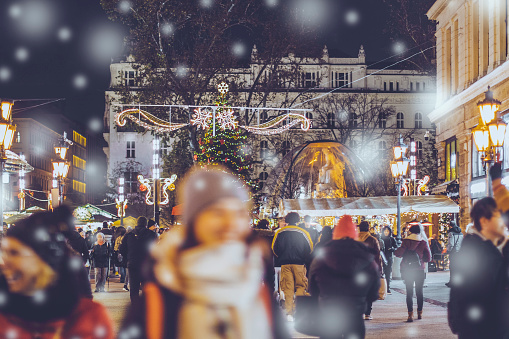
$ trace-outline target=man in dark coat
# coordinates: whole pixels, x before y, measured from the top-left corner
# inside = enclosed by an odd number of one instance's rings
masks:
[[[381,248],[380,245],[381,243],[383,247],[383,241],[376,238],[369,232],[369,223],[366,221],[362,221],[359,225],[359,241],[364,243],[373,254],[375,258],[375,261],[378,266],[379,272],[383,271],[382,270],[382,261],[380,253]],[[371,320],[373,319],[371,315],[372,307],[372,302],[368,301],[364,319],[367,320]]]
[[[506,275],[502,253],[503,248],[507,241],[504,233],[505,227],[496,203],[492,197],[487,197],[475,202],[470,213],[474,226],[470,228],[469,233],[465,236],[458,254],[455,269],[451,274],[451,289],[449,306],[449,322],[452,332],[458,334],[459,339],[488,338],[492,339],[503,338],[507,319],[504,319],[504,305]]]
[[[311,265],[310,276],[310,294],[319,298],[323,333],[319,338],[365,338],[365,327],[362,316],[367,307],[367,303],[372,303],[378,299],[380,284],[380,273],[375,254],[362,243],[356,240],[358,236],[357,229],[350,216],[342,216],[333,232],[333,240],[326,243],[321,248],[322,254],[316,256]]]
[[[308,285],[308,281],[306,277],[306,264],[309,260],[313,247],[313,242],[308,232],[302,228],[296,226],[300,218],[297,212],[291,212],[285,217],[285,221],[288,225],[276,231],[272,244],[272,250],[281,265],[281,289],[285,296],[285,308],[288,320],[293,322],[294,304],[294,294],[298,296],[305,295]]]
[[[150,245],[158,238],[154,231],[147,229],[147,218],[143,217],[139,217],[137,220],[137,225],[133,231],[126,234],[123,239],[119,250],[123,257],[127,259],[127,265],[129,273],[129,280],[130,286],[129,286],[131,302],[135,299],[139,297],[139,293],[142,282],[142,266],[148,256]]]

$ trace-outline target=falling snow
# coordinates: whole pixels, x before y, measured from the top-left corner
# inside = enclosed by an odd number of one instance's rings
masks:
[[[182,65],[178,65],[176,71],[176,76],[179,78],[184,78],[187,74],[187,70],[186,66]]]
[[[86,88],[88,84],[88,81],[85,75],[79,74],[73,78],[73,85],[76,89],[81,90]]]
[[[356,274],[354,278],[354,282],[358,285],[360,286],[364,286],[369,282],[369,278],[368,274],[364,272],[359,272],[361,273]]]
[[[354,25],[358,23],[360,18],[359,14],[358,12],[354,10],[351,10],[346,13],[346,22],[351,25]]]
[[[265,4],[269,7],[274,7],[278,5],[278,0],[265,0]]]
[[[119,2],[118,7],[119,12],[124,13],[122,14],[127,14],[130,12],[131,8],[132,7],[130,2],[126,0],[124,0]]]
[[[24,62],[28,60],[29,56],[29,52],[27,48],[23,47],[20,47],[15,50],[15,59],[20,62]]]
[[[40,304],[44,303],[46,301],[47,297],[45,292],[41,290],[37,291],[36,291],[33,296],[33,299],[35,303]]]
[[[483,313],[482,309],[478,306],[472,306],[468,309],[467,314],[468,319],[472,321],[473,322],[477,322],[481,320]]]
[[[65,27],[63,27],[59,29],[57,35],[59,40],[63,42],[66,42],[70,40],[72,36],[72,32],[69,28]]]
[[[102,325],[98,325],[95,329],[94,331],[94,335],[99,338],[102,338],[106,336],[107,332],[107,331],[106,327]]]
[[[199,190],[202,190],[206,188],[206,182],[202,179],[200,179],[195,182],[195,188]]]
[[[236,42],[232,47],[232,51],[235,56],[240,57],[244,56],[246,52],[246,48],[244,44],[240,42]]]
[[[10,80],[11,78],[11,71],[8,67],[4,66],[0,67],[0,81],[2,82],[6,82]]]
[[[79,257],[71,257],[69,261],[69,268],[73,271],[79,271],[83,266],[83,262],[81,258]]]
[[[173,34],[174,28],[172,24],[167,22],[166,22],[162,24],[160,28],[161,34],[166,37],[170,36]]]
[[[43,228],[39,228],[34,232],[34,236],[37,241],[41,242],[45,242],[50,240],[50,236],[48,232],[44,229]]]
[[[200,0],[200,6],[203,8],[211,8],[213,5],[214,4],[214,0]]]
[[[22,13],[22,11],[21,6],[17,4],[14,4],[10,6],[8,12],[10,17],[15,19],[20,17]]]
[[[1,293],[0,291],[0,307],[6,305],[6,304],[8,300],[8,294],[2,291]]]
[[[14,329],[8,329],[5,334],[6,334],[6,339],[14,339],[18,338],[18,332]]]
[[[103,123],[101,119],[96,117],[90,120],[88,125],[91,131],[92,130],[94,132],[101,132],[101,131],[103,127]]]
[[[396,42],[393,46],[393,51],[398,54],[400,54],[404,52],[405,50],[405,45],[401,42]]]

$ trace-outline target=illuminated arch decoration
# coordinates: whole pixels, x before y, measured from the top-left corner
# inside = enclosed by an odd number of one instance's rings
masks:
[[[429,176],[425,176],[424,178],[419,180],[418,183],[417,191],[418,191],[417,195],[420,196],[422,196],[422,192],[424,192],[428,189],[427,184],[429,183],[430,179],[430,177]]]
[[[159,204],[163,205],[167,205],[169,202],[169,196],[168,191],[172,191],[176,188],[174,183],[177,179],[177,175],[173,174],[170,178],[166,178],[156,179],[156,184],[161,188],[159,197],[161,197]],[[148,205],[154,205],[154,195],[153,193],[154,179],[150,178],[144,178],[143,175],[138,175],[138,182],[145,187],[147,192],[145,196],[145,203]]]
[[[125,211],[127,207],[127,199],[126,199],[122,201],[118,200],[118,197],[116,200],[117,216],[121,218],[124,217],[125,217]]]
[[[405,179],[404,182],[403,182],[401,187],[404,191],[403,196],[408,196],[409,192],[409,188],[408,184]]]
[[[217,122],[222,130],[241,128],[251,133],[262,135],[273,135],[281,133],[299,124],[302,131],[308,131],[311,126],[311,120],[304,115],[311,109],[295,109],[243,107],[173,105],[131,105],[139,107],[126,109],[116,114],[115,121],[118,126],[125,126],[127,118],[145,129],[161,133],[168,133],[190,125],[195,126],[204,130],[211,128],[215,128],[215,122]],[[171,116],[169,121],[161,119],[150,113],[141,109],[142,106],[161,107],[168,108],[171,113],[171,108],[195,109],[188,123],[171,123]],[[235,108],[244,111],[257,111],[259,116],[260,111],[285,111],[287,112],[276,117],[267,122],[252,126],[243,125],[239,125],[235,113]],[[224,81],[217,86],[220,95],[224,97],[228,92],[228,86]],[[125,106],[121,104],[116,106]]]

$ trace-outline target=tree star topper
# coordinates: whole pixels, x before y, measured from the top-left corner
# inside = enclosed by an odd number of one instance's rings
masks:
[[[227,94],[229,90],[229,86],[225,82],[221,82],[218,86],[218,90],[222,96],[223,96]]]

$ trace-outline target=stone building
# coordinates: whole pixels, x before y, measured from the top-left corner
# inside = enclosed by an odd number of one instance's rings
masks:
[[[455,1],[437,0],[427,14],[430,19],[437,22],[436,36],[437,44],[437,92],[435,109],[429,114],[429,118],[436,126],[437,146],[440,160],[439,175],[445,182],[459,181],[459,199],[461,210],[461,226],[464,227],[470,222],[469,215],[470,208],[475,200],[487,195],[484,169],[471,135],[471,129],[478,124],[479,111],[476,103],[484,99],[484,93],[490,85],[495,98],[502,102],[500,109],[503,116],[509,108],[509,65],[506,61],[508,57],[508,4],[506,0],[461,0]],[[507,154],[509,143],[505,142],[503,154]],[[509,168],[509,160],[504,158],[504,168]]]

